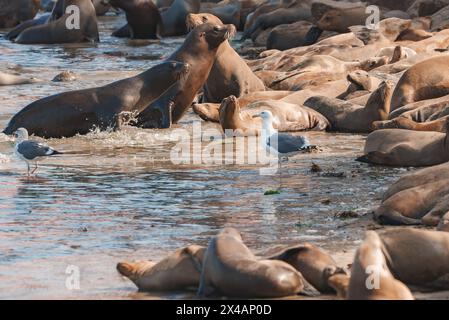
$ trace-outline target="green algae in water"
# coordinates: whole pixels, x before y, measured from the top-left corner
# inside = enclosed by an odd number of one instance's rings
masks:
[[[268,190],[263,194],[266,195],[277,195],[281,193],[279,190]]]

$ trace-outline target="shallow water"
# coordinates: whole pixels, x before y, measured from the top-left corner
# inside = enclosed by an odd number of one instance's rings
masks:
[[[170,134],[182,128],[191,130],[193,121],[200,121],[194,114],[188,114],[181,124],[171,130],[158,131],[127,128],[120,132],[94,132],[86,136],[63,139],[50,139],[44,142],[67,154],[41,162],[36,178],[27,179],[25,165],[13,156],[13,140],[0,133],[0,298],[176,298],[183,295],[160,295],[136,294],[134,284],[116,274],[115,264],[122,259],[159,259],[170,251],[191,244],[207,244],[208,238],[225,226],[237,227],[243,234],[245,242],[254,250],[260,251],[276,245],[309,241],[320,245],[336,254],[353,251],[367,228],[376,228],[369,213],[378,203],[382,191],[407,170],[369,166],[353,161],[363,150],[364,135],[306,133],[310,140],[323,150],[317,153],[295,155],[281,165],[282,178],[260,174],[261,165],[212,164],[177,165],[170,162],[170,153],[175,143],[170,140]],[[109,37],[111,31],[123,23],[123,17],[100,18],[101,43],[96,46],[23,46],[0,40],[0,70],[14,69],[23,74],[46,80],[37,84],[0,88],[0,128],[4,127],[13,114],[34,100],[64,91],[102,85],[138,73],[158,63],[183,42],[182,38],[163,39],[160,43],[138,43]],[[66,288],[67,268],[70,264],[80,268],[80,290],[71,290]],[[72,70],[79,76],[79,80],[67,83],[55,83],[48,81],[63,70]],[[356,211],[361,218],[341,219],[334,216],[344,211]],[[331,175],[310,172],[312,163],[317,164]],[[280,195],[264,196],[264,191],[280,187]],[[216,125],[202,122],[203,129],[215,129]],[[209,142],[196,138],[195,142],[207,146]],[[223,144],[219,138],[215,143]]]

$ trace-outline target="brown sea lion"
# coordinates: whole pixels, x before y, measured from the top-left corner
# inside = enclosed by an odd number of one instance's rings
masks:
[[[312,17],[311,16],[310,6],[305,3],[301,1],[292,1],[289,3],[282,3],[280,7],[274,10],[267,13],[262,14],[255,19],[253,24],[249,28],[245,30],[242,36],[242,40],[246,39],[250,37],[254,40],[261,31],[283,24],[287,24],[294,23],[300,21],[311,21]]]
[[[417,122],[423,122],[435,120],[449,114],[449,95],[441,97],[432,99],[418,101],[404,106],[395,110],[390,113],[390,119],[394,119],[398,117],[405,117]]]
[[[219,25],[211,23],[205,23],[194,28],[186,38],[182,46],[169,57],[168,60],[184,62],[192,68],[182,92],[181,96],[179,96],[172,112],[173,118],[173,123],[177,123],[184,113],[191,105],[197,94],[206,82],[209,77],[210,72],[216,60],[218,50],[221,44],[232,37],[236,31],[234,25]]]
[[[44,24],[31,27],[26,29],[17,36],[14,42],[22,44],[45,44],[68,43],[95,42],[99,42],[99,37],[97,19],[94,6],[90,0],[58,0],[48,21]],[[78,8],[80,20],[78,27],[74,21],[76,19],[74,8]],[[70,24],[70,28],[66,27]]]
[[[268,50],[275,49],[281,50],[285,50],[296,47],[303,46],[307,46],[315,43],[323,31],[313,24],[309,22],[305,21],[301,21],[291,24],[282,24],[273,28],[269,34],[267,39],[266,46]]]
[[[408,228],[401,228],[397,229],[392,229],[379,233],[388,267],[397,279],[409,286],[415,287],[418,289],[424,289],[445,290],[449,289],[449,234],[445,232]]]
[[[414,300],[413,296],[407,286],[395,278],[388,267],[388,262],[383,251],[383,244],[378,234],[373,231],[368,231],[365,236],[365,240],[357,250],[354,261],[351,268],[351,274],[347,298],[350,300]],[[409,267],[413,266],[410,260]]]
[[[5,38],[12,41],[13,40],[21,33],[25,30],[29,28],[47,23],[48,21],[52,16],[49,12],[37,18],[32,20],[28,20],[20,24],[13,29],[8,32],[5,36]]]
[[[331,56],[321,55],[315,55],[317,56],[306,57],[289,71],[275,75],[274,79],[270,79],[271,83],[269,85],[270,88],[280,90],[302,90],[312,86],[316,86],[326,82],[338,80],[346,77],[349,72],[359,69],[367,71],[371,70],[388,63],[388,57],[375,57],[359,62],[345,62]]]
[[[251,92],[264,91],[265,87],[263,83],[251,70],[246,63],[232,47],[228,41],[224,41],[218,48],[215,61],[204,86],[204,102],[220,103],[225,98],[231,95],[239,97]],[[217,25],[222,25],[221,20],[210,14],[189,14],[186,20],[186,22],[190,29],[205,23],[213,23]]]
[[[198,294],[200,296],[209,296],[214,292],[227,296],[234,297],[249,297],[254,298],[261,297],[280,297],[294,295],[301,292],[304,286],[303,279],[300,273],[296,271],[293,267],[283,261],[271,260],[258,260],[251,251],[247,248],[243,242],[240,234],[236,229],[230,228],[225,228],[216,236],[210,240],[203,261],[203,266]]]
[[[30,134],[48,138],[70,137],[79,134],[86,134],[96,128],[104,130],[116,125],[117,115],[123,112],[138,113],[144,109],[152,101],[158,97],[184,74],[187,66],[181,62],[164,62],[136,76],[115,82],[102,87],[66,92],[58,94],[38,100],[30,104],[16,114],[10,121],[7,127],[3,132],[7,134],[12,134],[20,127],[26,128]]]
[[[358,161],[372,163],[382,165],[411,167],[430,166],[440,164],[449,161],[449,149],[448,140],[446,134],[437,132],[417,131],[398,129],[385,129],[372,132],[367,138],[364,150],[364,156],[358,158]]]
[[[197,289],[200,279],[203,258],[206,248],[201,246],[193,245],[176,251],[157,263],[150,261],[123,262],[117,263],[117,269],[119,273],[128,278],[137,286],[139,290],[146,291],[169,291],[186,289],[191,288]]]
[[[273,114],[276,120],[274,126],[278,131],[285,132],[289,132],[311,130],[325,130],[329,125],[328,120],[323,116],[310,108],[275,100],[261,101],[250,104],[242,111],[236,97],[231,96],[223,100],[219,112],[220,124],[224,130],[229,129],[240,135],[254,135],[258,134],[262,127],[261,118],[253,118],[262,111],[267,110]]]
[[[317,22],[317,25],[320,29],[328,31],[335,31],[341,33],[349,32],[349,27],[359,25],[365,25],[369,15],[366,11],[366,5],[363,3],[356,3],[342,2],[323,0],[312,2],[312,14]],[[328,6],[323,13],[323,3]]]
[[[347,132],[363,133],[372,131],[372,123],[375,121],[388,119],[388,115],[390,110],[390,101],[394,86],[393,82],[385,81],[379,85],[378,89],[373,92],[365,106],[355,105],[347,101],[319,96],[312,97],[305,102],[304,105],[318,112],[326,117],[331,124],[331,130]]]
[[[221,1],[216,4],[202,3],[200,11],[202,13],[207,13],[211,14],[215,16],[219,19],[225,24],[233,24],[239,31],[241,24],[241,15],[242,3],[238,0],[224,0],[226,1]]]
[[[33,19],[39,10],[40,0],[13,0],[15,1],[7,0],[0,0],[0,28],[10,28],[14,27],[20,23],[29,20]]]
[[[265,100],[279,100],[293,93],[292,91],[260,91],[247,94],[238,98],[238,102],[241,108],[243,108],[252,103]],[[222,103],[204,103],[198,104],[193,104],[193,111],[198,115],[204,120],[214,122],[219,122],[219,110]]]
[[[200,7],[200,0],[174,0],[170,7],[166,10],[161,13],[162,20],[163,24],[160,34],[165,37],[170,36],[178,36],[186,34],[188,31],[186,24],[186,18],[188,14],[193,13],[199,13]]]
[[[391,110],[393,111],[403,106],[417,101],[435,98],[449,94],[449,78],[448,73],[442,71],[449,68],[449,56],[445,55],[446,56],[437,56],[416,64],[406,71],[401,77],[394,91],[391,104]]]
[[[124,10],[126,14],[127,26],[130,38],[135,39],[158,39],[157,32],[161,21],[161,16],[157,7],[151,0],[102,0],[114,7]]]
[[[373,123],[373,129],[376,130],[391,128],[404,129],[408,130],[421,131],[433,131],[437,132],[446,133],[447,131],[447,123],[449,120],[449,116],[445,116],[436,120],[423,122],[416,122],[412,119],[405,117],[401,116],[391,120],[383,121],[378,121]]]
[[[338,274],[346,275],[345,270],[339,267],[333,258],[326,252],[320,248],[309,243],[306,243],[294,246],[284,249],[279,253],[275,254],[268,258],[269,259],[284,261],[291,265],[302,274],[306,281],[312,285],[316,289],[322,293],[335,293],[335,289],[328,282],[330,278]]]
[[[375,218],[380,222],[386,224],[417,224],[424,223],[428,225],[437,225],[441,217],[449,208],[447,184],[449,183],[449,168],[447,163],[423,169],[407,174],[391,185],[385,193],[383,197],[382,203],[375,212]]]

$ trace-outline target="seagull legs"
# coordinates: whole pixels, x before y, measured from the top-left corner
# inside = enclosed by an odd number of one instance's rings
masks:
[[[39,163],[35,162],[35,167],[31,173],[32,174],[36,173],[35,172],[38,168],[38,164]]]
[[[26,162],[27,166],[27,176],[30,177],[30,166],[28,162]]]

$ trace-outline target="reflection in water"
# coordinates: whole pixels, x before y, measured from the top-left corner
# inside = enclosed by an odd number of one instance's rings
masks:
[[[239,227],[246,243],[255,250],[263,250],[273,245],[312,241],[331,249],[353,248],[370,222],[369,216],[361,223],[336,219],[334,214],[348,209],[367,214],[376,204],[381,191],[404,170],[372,167],[353,162],[354,156],[362,150],[364,137],[356,135],[308,133],[309,140],[323,148],[321,153],[297,155],[282,165],[282,194],[264,197],[265,190],[278,188],[279,177],[259,175],[259,165],[174,165],[170,160],[170,151],[174,144],[169,138],[171,130],[158,131],[127,128],[121,132],[95,132],[85,136],[66,139],[49,139],[46,143],[68,154],[41,162],[37,177],[27,178],[24,164],[13,157],[12,139],[0,134],[0,298],[79,298],[98,297],[157,298],[157,295],[136,294],[133,284],[117,275],[114,264],[123,259],[159,259],[169,251],[194,243],[205,245],[210,237],[225,226]],[[0,128],[4,127],[13,114],[36,99],[63,91],[102,85],[143,71],[171,52],[182,42],[182,38],[164,39],[159,43],[137,46],[109,36],[112,30],[123,23],[123,18],[101,18],[102,42],[96,46],[73,47],[49,46],[23,46],[0,40],[0,62],[1,68],[21,64],[21,72],[49,80],[62,70],[70,70],[80,75],[80,80],[67,83],[42,83],[0,89]],[[66,267],[71,264],[81,267],[81,291],[73,292],[65,289]],[[344,178],[320,176],[309,171],[313,162],[325,169],[344,173]],[[191,122],[198,119],[190,113],[182,122],[182,127],[191,129]],[[204,128],[217,128],[215,124],[206,124]],[[178,298],[184,295],[172,294],[168,298]]]

